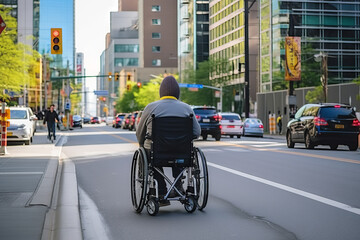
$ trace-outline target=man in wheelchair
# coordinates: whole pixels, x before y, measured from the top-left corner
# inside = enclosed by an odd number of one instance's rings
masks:
[[[193,129],[189,129],[191,135],[192,130],[192,137],[196,138],[201,134],[201,129],[199,124],[191,107],[187,104],[179,101],[180,89],[176,79],[172,76],[166,76],[163,80],[160,86],[160,100],[149,104],[145,108],[142,114],[142,116],[136,132],[137,139],[141,147],[144,147],[147,155],[150,160],[151,156],[150,157],[153,142],[152,138],[153,134],[153,121],[154,117],[159,118],[172,117],[172,119],[189,117],[191,122],[188,126]],[[158,193],[161,206],[165,206],[171,203],[167,200],[163,200],[163,198],[168,192],[164,178],[159,172],[154,171],[154,177],[157,181],[158,187]],[[176,189],[183,194],[185,193],[182,183],[180,174],[184,168],[172,165],[172,176],[179,179],[175,184]],[[162,126],[156,127],[162,131],[167,131],[171,127],[171,123],[158,121],[157,123]],[[172,189],[167,197],[172,198],[178,196],[178,192]],[[176,152],[182,147],[180,141],[178,147],[179,148],[173,150]],[[183,132],[179,132],[180,135],[188,134]],[[160,171],[163,171],[162,167],[159,167]]]

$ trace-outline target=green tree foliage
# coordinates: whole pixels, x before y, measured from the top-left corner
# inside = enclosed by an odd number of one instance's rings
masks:
[[[214,90],[207,88],[198,89],[198,91],[191,91],[187,88],[181,88],[180,99],[185,102],[191,105],[216,105],[217,100],[214,95]],[[216,82],[211,81],[210,78],[209,73],[213,71],[216,65],[216,64],[210,61],[205,61],[198,64],[198,69],[194,70],[192,69],[185,72],[184,82],[191,84],[201,84],[211,86]]]
[[[122,97],[117,100],[115,107],[118,113],[119,112],[130,112],[134,111],[139,110],[138,104],[137,103],[135,99],[135,92],[136,94],[139,90],[139,89],[134,82],[130,82],[129,84],[131,85],[131,90],[124,93]]]
[[[324,102],[324,94],[322,86],[316,86],[314,90],[307,92],[305,98],[308,103],[317,103]]]
[[[7,99],[10,97],[6,94],[4,94],[4,90],[19,92],[21,91],[24,85],[31,87],[36,85],[36,70],[39,66],[38,60],[41,56],[29,46],[17,42],[17,22],[15,18],[10,15],[11,8],[6,8],[2,5],[0,5],[0,13],[7,26],[0,36],[0,74],[1,78],[0,89],[0,97]]]
[[[141,87],[138,92],[134,92],[135,101],[137,104],[137,108],[141,109],[145,108],[149,103],[156,101],[160,99],[159,92],[160,85],[161,81],[160,77],[159,79],[151,79],[150,82]]]

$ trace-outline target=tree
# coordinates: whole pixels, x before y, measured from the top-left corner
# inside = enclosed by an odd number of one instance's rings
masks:
[[[307,92],[305,98],[308,103],[317,103],[324,102],[325,98],[324,99],[324,94],[322,86],[316,86],[314,90]]]
[[[150,103],[156,101],[160,99],[159,92],[161,81],[160,77],[157,79],[151,79],[150,82],[141,87],[138,92],[134,92],[134,94],[135,100],[139,109],[142,109]]]
[[[11,8],[6,8],[2,5],[0,5],[0,13],[7,26],[0,36],[0,63],[1,61],[0,70],[1,81],[0,88],[0,98],[9,100],[9,95],[3,90],[18,92],[22,90],[25,85],[31,87],[36,85],[36,80],[35,69],[40,66],[38,60],[40,57],[39,53],[35,51],[29,46],[17,42],[17,23],[15,18],[10,15]]]
[[[119,112],[130,112],[134,111],[139,110],[138,106],[135,100],[135,96],[134,93],[139,91],[139,90],[134,82],[131,82],[127,84],[130,84],[131,86],[131,90],[124,93],[122,97],[117,100],[115,107],[118,113]]]

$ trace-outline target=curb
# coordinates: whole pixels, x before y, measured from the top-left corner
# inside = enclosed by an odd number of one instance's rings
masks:
[[[75,240],[83,240],[82,231],[80,218],[78,194],[76,172],[74,163],[60,150],[60,155],[58,159],[58,167],[55,179],[55,182],[53,190],[51,206],[46,215],[41,240],[66,240],[70,239]],[[59,144],[61,148],[65,141],[60,141],[60,137],[56,144]],[[61,138],[68,137],[65,133]]]

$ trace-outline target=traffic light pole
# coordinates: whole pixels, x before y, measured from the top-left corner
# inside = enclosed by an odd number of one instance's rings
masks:
[[[69,130],[70,114],[70,109],[69,109],[66,114],[67,118],[67,130]],[[69,60],[67,60],[67,76],[69,76]],[[70,102],[70,92],[69,92],[66,98],[66,102]],[[70,86],[70,80],[71,79],[67,78],[67,88],[71,87]]]

